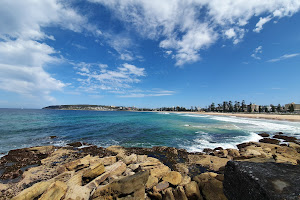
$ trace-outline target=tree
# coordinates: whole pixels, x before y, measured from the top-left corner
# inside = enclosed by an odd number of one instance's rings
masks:
[[[229,112],[233,112],[233,106],[232,101],[229,101]]]
[[[213,102],[210,107],[211,107],[211,111],[213,111],[214,113],[215,109],[215,104]]]
[[[252,112],[252,103],[250,101],[249,107],[247,109],[248,112]]]
[[[245,100],[242,100],[242,105],[241,106],[242,110],[240,111],[245,112],[246,108]]]
[[[263,112],[263,107],[261,106],[259,106],[259,112]]]
[[[277,107],[277,112],[281,112],[282,110],[282,108],[280,104],[278,104]]]
[[[270,104],[271,110],[271,112],[275,112],[275,106],[272,104]]]
[[[294,112],[294,106],[295,105],[291,104],[289,106],[289,112]]]

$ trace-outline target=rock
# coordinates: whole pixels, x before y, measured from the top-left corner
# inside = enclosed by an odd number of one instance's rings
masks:
[[[89,200],[91,191],[89,188],[82,186],[76,185],[72,185],[71,187],[70,185],[65,195],[64,199],[67,200]]]
[[[193,156],[193,158],[192,162],[193,162],[202,166],[210,170],[216,171],[220,171],[224,170],[224,168],[226,164],[229,160],[230,159],[215,157],[217,156],[203,155],[195,155],[197,156]],[[190,156],[189,157],[190,159]]]
[[[215,178],[220,181],[223,182],[224,180],[224,175],[222,174],[218,174]]]
[[[137,155],[136,154],[132,154],[129,156],[125,156],[123,160],[126,165],[133,164],[131,163],[136,163],[137,161]]]
[[[282,199],[298,199],[300,192],[300,166],[296,166],[287,164],[275,163],[262,163],[240,162],[231,161],[227,163],[225,170],[224,189],[226,196],[230,199],[275,199],[273,200]]]
[[[268,137],[271,136],[267,133],[259,133],[258,135],[262,137]]]
[[[141,163],[146,162],[146,161],[148,157],[147,155],[137,155],[137,163]]]
[[[157,185],[153,187],[153,191],[158,192],[159,192],[169,187],[169,183],[165,181],[158,183]]]
[[[248,157],[252,157],[261,156],[262,154],[258,151],[252,149],[248,149],[241,155]]]
[[[152,191],[154,192],[149,191],[148,194],[150,196],[151,200],[162,200],[162,195],[158,192]]]
[[[163,200],[175,200],[175,198],[172,191],[172,188],[168,188],[162,192],[163,194]]]
[[[87,183],[89,182],[98,176],[104,173],[105,171],[104,165],[101,162],[100,164],[93,166],[88,169],[83,173],[82,180]]]
[[[60,200],[65,194],[67,190],[67,186],[64,182],[58,181],[57,181],[53,183],[47,190],[39,199],[40,200]]]
[[[169,172],[164,176],[162,180],[166,181],[173,185],[179,185],[181,183],[182,179],[182,177],[180,173],[175,171],[170,171],[172,172]]]
[[[274,135],[273,138],[280,139],[286,140],[284,141],[286,142],[293,142],[297,141],[297,138],[288,136],[280,135]]]
[[[27,150],[32,151],[37,154],[49,154],[53,152],[55,148],[54,146],[39,146],[35,147],[32,147]]]
[[[215,151],[220,150],[224,150],[223,149],[222,147],[218,147],[213,150]]]
[[[183,186],[177,186],[176,189],[173,190],[173,194],[176,200],[188,200],[188,199],[185,193]]]
[[[57,138],[57,136],[53,135],[48,137],[51,139]]]
[[[188,199],[191,200],[203,200],[203,199],[200,193],[199,188],[196,182],[194,181],[193,181],[188,184],[184,186],[185,190],[185,193]]]
[[[89,167],[90,163],[91,157],[90,155],[86,156],[84,158],[75,160],[66,164],[65,165],[66,169],[70,171],[74,171],[73,170],[77,171],[87,167]]]
[[[264,139],[260,139],[259,142],[266,143],[275,144],[279,144],[280,142],[280,141],[276,139],[266,138],[262,138]]]
[[[82,145],[82,143],[80,142],[75,142],[67,144],[67,145],[74,147],[81,147]]]
[[[113,164],[114,165],[108,166],[106,167],[106,171],[110,171],[110,175],[112,176],[113,175],[118,175],[116,176],[123,174],[121,173],[125,172],[126,168],[126,164],[124,162],[120,161],[117,162]]]
[[[146,189],[150,189],[157,185],[158,183],[158,178],[150,175],[146,184]]]
[[[191,178],[189,176],[185,175],[182,177],[182,180],[180,184],[178,185],[182,185],[180,186],[185,185],[191,182]]]
[[[233,158],[241,156],[240,155],[239,151],[236,149],[227,149],[228,153],[228,157],[229,156]]]
[[[203,196],[206,200],[227,200],[226,196],[224,195],[223,188],[223,183],[220,181],[214,178],[213,178],[206,182],[205,182],[202,188],[202,192]]]
[[[203,152],[207,154],[213,153],[214,150],[209,148],[205,148],[204,147]]]
[[[189,172],[188,166],[184,163],[179,163],[175,164],[175,171],[177,171],[181,173],[183,175],[187,175]]]
[[[116,154],[122,153],[125,154],[125,150],[124,147],[115,145],[113,145],[111,146],[106,148],[107,150],[112,152]]]
[[[160,178],[166,175],[170,170],[170,168],[164,165],[157,165],[159,166],[155,166],[155,167],[150,169],[150,175],[154,176],[155,177]]]
[[[12,199],[13,200],[32,200],[38,197],[45,192],[54,181],[52,180],[48,180],[50,181],[45,181],[37,183],[30,187],[24,190]]]
[[[140,167],[140,165],[138,164],[131,164],[127,167],[134,171]]]

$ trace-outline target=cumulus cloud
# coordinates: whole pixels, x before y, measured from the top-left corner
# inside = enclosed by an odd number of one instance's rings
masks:
[[[96,92],[100,90],[104,90],[110,92],[119,92],[125,89],[131,88],[134,83],[138,83],[142,80],[139,78],[146,76],[146,73],[144,68],[137,67],[133,65],[126,63],[122,64],[122,66],[115,68],[117,69],[111,70],[106,64],[84,63],[80,63],[78,64],[74,64],[77,71],[77,74],[81,76],[81,77],[77,79],[81,84],[81,88],[89,92]]]
[[[261,18],[254,29],[257,32],[261,31],[263,25],[275,17],[279,19],[286,16],[290,16],[299,11],[300,7],[299,0],[250,1],[246,0],[167,0],[163,1],[159,0],[154,0],[150,1],[146,0],[135,1],[131,0],[89,0],[90,2],[99,3],[111,9],[117,18],[125,23],[139,33],[142,37],[159,41],[159,46],[167,51],[173,51],[176,61],[176,65],[180,66],[186,63],[197,62],[200,58],[200,51],[214,44],[220,37],[220,35],[236,44],[242,41],[247,30],[245,27],[251,18],[263,15],[267,15],[268,17]]]
[[[286,54],[277,58],[275,58],[267,61],[270,62],[276,62],[287,59],[292,58],[298,56],[300,56],[300,53],[296,53],[292,54]]]
[[[255,59],[259,60],[262,59],[258,56],[261,54],[262,54],[262,46],[258,46],[254,51],[252,55],[250,56],[253,57]]]
[[[79,14],[74,10],[61,2],[57,0],[49,0],[37,1],[33,0],[19,1],[1,0],[0,5],[0,89],[20,94],[31,97],[40,97],[49,101],[55,101],[51,94],[52,91],[58,91],[63,89],[67,85],[59,80],[53,78],[50,74],[45,71],[44,67],[51,63],[58,62],[60,59],[55,49],[43,42],[49,39],[56,40],[52,35],[48,35],[44,32],[44,28],[49,27],[59,27],[62,29],[66,29],[77,32],[88,32],[96,36],[100,35],[101,31],[94,26],[88,23],[87,18]]]

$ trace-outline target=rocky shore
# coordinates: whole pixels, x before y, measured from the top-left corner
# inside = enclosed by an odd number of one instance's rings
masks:
[[[237,145],[238,149],[224,149],[220,147],[215,149],[206,149],[200,153],[190,153],[183,149],[168,147],[138,148],[127,148],[119,146],[112,146],[104,148],[91,145],[87,147],[79,142],[70,144],[66,147],[44,146],[12,150],[0,160],[0,200],[9,199],[17,200],[54,199],[78,200],[99,199],[139,200],[146,199],[169,200],[194,200],[253,199],[300,199],[300,143],[296,138],[285,136],[281,132],[270,138],[268,133],[262,133],[263,138],[260,142],[250,142]]]

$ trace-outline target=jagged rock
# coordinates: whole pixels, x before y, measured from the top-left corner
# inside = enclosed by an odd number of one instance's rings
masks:
[[[116,156],[107,156],[109,157],[100,158],[99,161],[96,162],[100,162],[104,164],[102,165],[108,166],[106,165],[111,165],[117,162],[117,160]]]
[[[176,200],[188,200],[188,199],[185,193],[183,186],[177,186],[176,189],[173,190],[173,194]]]
[[[65,194],[67,190],[67,186],[64,182],[58,181],[57,181],[53,183],[47,190],[39,199],[40,200],[60,200]]]
[[[158,184],[158,178],[150,175],[147,181],[146,185],[146,189],[150,189],[154,187],[154,186]]]
[[[199,188],[196,182],[194,181],[193,181],[188,184],[184,186],[185,190],[185,193],[188,199],[191,200],[203,200],[203,199],[200,193]]]
[[[54,146],[39,146],[35,147],[32,147],[28,149],[28,150],[33,152],[37,154],[49,154],[53,152],[55,148]]]
[[[220,150],[216,151],[215,150],[213,154],[216,156],[220,157],[221,158],[226,158],[228,156],[228,152],[225,148],[225,150]]]
[[[275,144],[279,144],[280,142],[280,141],[276,139],[266,138],[262,138],[264,139],[260,139],[259,142],[266,143]]]
[[[50,181],[45,181],[37,183],[30,187],[24,190],[12,199],[13,200],[32,200],[38,197],[45,192],[54,181],[55,180],[48,180]]]
[[[240,155],[239,151],[236,149],[227,149],[228,153],[228,157],[229,156],[233,158],[241,156]]]
[[[259,133],[258,135],[262,137],[268,137],[271,136],[267,133]]]
[[[71,143],[66,144],[73,147],[81,147],[82,145],[82,143],[80,142],[75,142]]]
[[[100,164],[93,166],[86,170],[83,174],[82,178],[84,182],[89,182],[98,176],[104,173],[105,171],[104,165],[101,162]]]
[[[71,185],[73,186],[69,186],[64,198],[66,200],[89,200],[91,191],[92,190],[87,187],[86,187],[78,185]]]
[[[230,199],[270,199],[274,200],[279,199],[298,199],[300,192],[300,166],[296,166],[287,164],[275,163],[262,163],[240,162],[230,162],[227,163],[225,171],[224,188],[225,195]]]
[[[297,141],[297,138],[295,137],[280,135],[274,135],[273,138],[280,139],[282,139],[286,142],[293,142]]]
[[[204,147],[203,152],[207,154],[213,153],[214,150],[209,148],[205,148]]]
[[[146,162],[146,161],[148,157],[147,155],[137,155],[137,163],[141,163]]]
[[[202,192],[203,196],[206,200],[227,200],[226,196],[224,195],[223,188],[223,183],[220,181],[214,178],[212,178],[203,184],[202,188]]]
[[[126,164],[124,162],[120,161],[117,162],[110,166],[106,167],[106,171],[110,171],[110,175],[112,176],[114,175],[118,175],[116,176],[123,174],[121,173],[125,172],[126,168]]]
[[[187,175],[189,172],[188,165],[187,167],[185,163],[178,163],[176,164],[175,165],[175,171],[177,171],[184,175]]]
[[[123,160],[126,165],[130,164],[138,162],[137,161],[137,155],[136,154],[132,154],[129,156],[124,156]]]
[[[129,168],[134,171],[135,170],[139,168],[141,166],[138,164],[131,164],[127,166],[129,167],[127,168]]]
[[[153,191],[158,192],[159,192],[169,187],[169,183],[165,181],[158,183],[157,185],[153,187]]]
[[[66,164],[65,165],[66,169],[70,171],[76,170],[77,171],[87,167],[89,167],[90,163],[91,156],[89,155],[88,155],[83,158],[75,160]]]
[[[151,199],[156,200],[162,200],[162,196],[159,192],[155,191],[152,192],[150,191],[149,190],[148,195],[149,195]]]
[[[107,150],[117,154],[121,153],[125,154],[125,150],[124,147],[119,146],[115,145],[113,145],[111,146],[106,148]]]
[[[175,200],[175,198],[172,191],[172,188],[168,188],[162,192],[163,194],[163,200]]]

